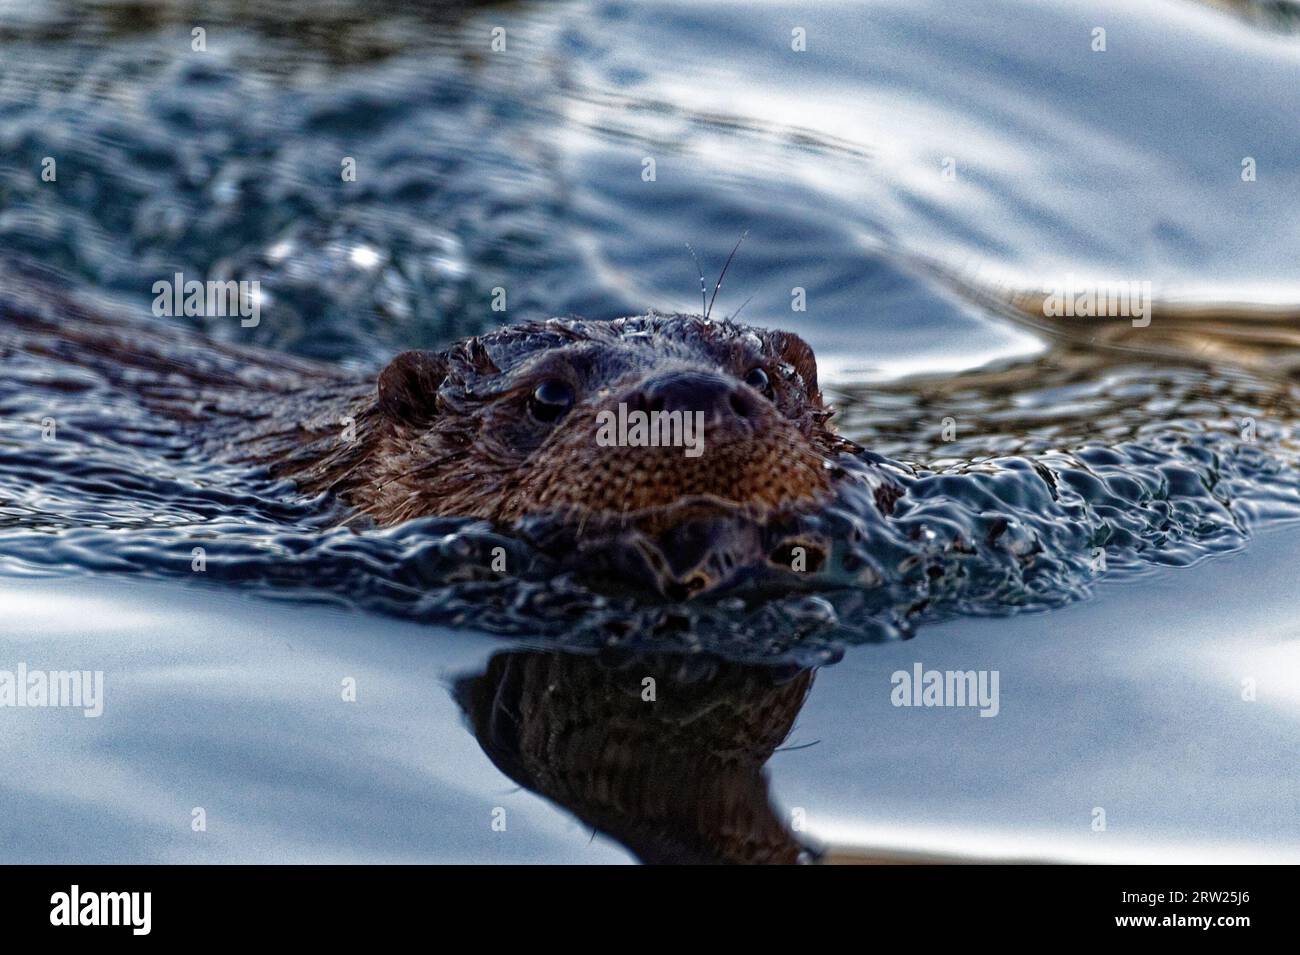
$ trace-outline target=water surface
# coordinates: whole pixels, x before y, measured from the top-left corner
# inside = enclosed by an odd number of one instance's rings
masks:
[[[205,15],[207,51],[195,52],[186,8],[101,1],[0,6],[0,323],[41,307],[125,321],[148,317],[153,282],[173,275],[260,280],[263,320],[161,319],[157,323],[367,372],[400,348],[433,347],[504,322],[576,313],[592,318],[700,308],[691,243],[711,278],[747,229],[714,313],[796,331],[814,345],[844,431],[874,452],[918,468],[918,509],[894,530],[867,524],[862,557],[894,553],[897,591],[838,580],[824,593],[688,613],[608,601],[536,564],[529,580],[483,581],[470,570],[498,530],[443,521],[357,535],[327,500],[302,500],[287,486],[201,460],[124,396],[48,359],[5,351],[0,410],[0,664],[104,669],[110,693],[105,717],[5,709],[2,858],[26,861],[620,860],[654,851],[698,853],[701,833],[647,836],[653,790],[632,764],[699,779],[776,843],[801,810],[797,841],[891,850],[1082,859],[1297,858],[1295,566],[1297,432],[1298,39],[1259,5],[1188,2],[780,3],[315,4],[301,11],[215,3]],[[611,707],[573,716],[573,726],[601,725],[650,665],[638,653],[601,653],[610,619],[693,662],[652,664],[689,704],[623,739],[637,759],[621,766],[599,738],[560,754],[488,717],[528,700],[535,734],[569,711],[535,706],[530,680],[549,671]],[[1160,301],[1274,305],[1265,322],[1235,312],[1153,320],[1150,329],[1028,320],[1007,291],[1036,290],[1068,273],[1151,282]],[[942,669],[998,669],[1005,692],[1000,716],[892,708],[887,676],[916,662]],[[977,527],[1013,554],[1022,540],[1045,545],[1034,576],[1006,556],[972,565],[953,556]],[[574,787],[584,777],[629,785],[615,822],[605,795]],[[1036,464],[1068,477],[1060,502],[1046,500]],[[213,559],[202,580],[189,567],[196,541]],[[41,442],[41,420],[54,414],[64,438]],[[209,809],[208,832],[190,830],[193,807]],[[360,686],[356,704],[338,698],[346,677]],[[41,181],[45,156],[57,159],[57,181]]]

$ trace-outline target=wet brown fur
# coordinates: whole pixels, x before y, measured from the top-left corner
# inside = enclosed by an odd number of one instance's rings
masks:
[[[854,449],[830,429],[812,350],[798,335],[696,316],[651,314],[608,321],[560,319],[509,326],[459,342],[444,350],[403,352],[376,377],[257,349],[222,344],[166,321],[145,322],[82,304],[48,286],[35,286],[29,301],[12,294],[0,327],[0,352],[21,352],[40,359],[52,386],[65,376],[71,389],[99,388],[106,397],[129,395],[156,413],[157,425],[179,431],[178,455],[208,461],[265,465],[275,476],[293,479],[306,493],[333,492],[357,514],[384,526],[429,515],[476,517],[510,524],[530,515],[555,514],[583,522],[636,516],[651,533],[706,512],[732,508],[759,519],[773,510],[814,503],[829,489],[829,463],[839,451]],[[595,440],[598,411],[615,409],[659,377],[678,371],[716,376],[745,393],[752,413],[746,420],[711,420],[705,430],[702,456],[690,458],[681,447],[600,447]],[[529,412],[529,397],[547,377],[567,380],[576,396],[574,405],[558,422],[540,423]],[[750,393],[743,377],[756,366],[765,369],[771,393]]]
[[[818,386],[814,356],[808,345],[792,334],[688,316],[650,315],[604,322],[567,319],[513,326],[457,343],[443,352],[403,352],[382,372],[372,392],[332,388],[321,394],[312,414],[291,425],[245,429],[225,442],[224,454],[232,459],[268,463],[275,474],[293,478],[308,492],[332,491],[383,526],[426,515],[479,517],[505,523],[536,513],[570,514],[578,518],[642,513],[688,502],[698,507],[740,507],[758,513],[816,499],[829,487],[827,461],[846,444],[827,427],[828,412]],[[599,447],[595,441],[597,413],[616,408],[656,376],[676,370],[700,371],[740,379],[756,365],[765,369],[773,390],[745,426],[715,422],[705,429],[703,455],[689,458],[681,447]],[[571,383],[577,396],[574,407],[556,424],[539,423],[529,411],[529,398],[542,380],[559,377]]]

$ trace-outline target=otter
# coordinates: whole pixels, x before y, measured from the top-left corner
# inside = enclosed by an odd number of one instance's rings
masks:
[[[567,562],[587,575],[678,599],[720,589],[786,564],[791,547],[803,544],[812,570],[825,555],[826,544],[782,532],[795,516],[815,512],[846,476],[837,463],[862,451],[833,430],[812,347],[797,335],[698,315],[652,313],[609,320],[561,318],[510,325],[433,350],[403,351],[375,375],[219,342],[166,323],[142,323],[33,285],[41,294],[28,302],[10,300],[3,344],[53,373],[102,382],[105,404],[129,399],[180,432],[173,441],[188,461],[262,467],[275,479],[290,479],[304,495],[329,495],[345,507],[344,524],[385,528],[428,517],[482,519]],[[602,416],[636,415],[673,424],[699,422],[690,447],[664,440],[682,433],[653,427],[641,440],[600,441]],[[900,492],[882,474],[865,478],[885,503]]]
[[[691,315],[653,314],[602,321],[568,318],[515,325],[461,341],[441,351],[403,351],[382,370],[375,384],[329,385],[299,390],[292,401],[303,416],[233,417],[205,434],[214,456],[233,463],[263,464],[309,493],[331,492],[361,516],[383,527],[430,515],[485,519],[561,551],[582,552],[590,570],[646,583],[670,598],[688,597],[732,583],[767,557],[763,531],[779,517],[813,509],[828,497],[840,455],[862,450],[833,431],[811,347],[795,334]],[[694,449],[658,439],[675,435],[671,428],[648,428],[640,441],[601,443],[601,423],[639,412],[650,422],[701,422]]]
[[[330,490],[382,526],[430,515],[481,517],[506,525],[539,513],[561,513],[586,522],[678,509],[699,513],[739,508],[758,514],[813,502],[828,489],[830,463],[838,452],[856,447],[830,430],[812,349],[797,335],[686,315],[650,315],[604,321],[561,319],[512,326],[464,340],[443,351],[407,351],[396,356],[379,375],[375,387],[338,402],[334,391],[319,396],[330,409],[294,431],[256,425],[228,437],[221,454],[233,461],[268,463],[275,474],[295,479],[307,492]],[[675,445],[601,447],[596,437],[602,413],[618,410],[701,416],[703,452],[694,457]],[[339,440],[339,419],[355,420],[355,436]]]
[[[17,277],[0,297],[0,417],[19,429],[10,464],[18,496],[5,513],[42,534],[103,523],[149,531],[153,562],[118,535],[96,539],[119,567],[188,568],[194,543],[236,506],[256,511],[251,532],[266,533],[290,509],[303,537],[241,550],[240,535],[221,535],[234,557],[213,567],[237,578],[253,557],[259,579],[298,581],[296,555],[314,548],[330,569],[312,580],[359,574],[385,594],[407,588],[400,610],[450,581],[545,581],[562,604],[570,570],[602,601],[611,588],[675,601],[737,589],[746,606],[782,617],[764,632],[790,634],[803,625],[842,629],[854,640],[899,633],[931,614],[1051,607],[1086,594],[1104,556],[1112,566],[1186,562],[1243,545],[1256,511],[1278,520],[1300,509],[1300,471],[1293,467],[1294,396],[1287,382],[1272,386],[1191,363],[1139,364],[1128,351],[1060,344],[1032,363],[944,378],[902,403],[885,393],[845,391],[840,412],[871,450],[836,433],[811,346],[794,334],[693,315],[655,313],[603,321],[569,318],[505,326],[434,351],[406,351],[372,373],[214,341],[169,322],[143,322],[52,283]],[[1078,431],[1039,434],[1041,415],[1020,419],[1016,381],[1042,388],[1115,380],[1120,373],[1162,393],[1138,428],[1110,413],[1103,428],[1080,416]],[[699,440],[687,447],[601,440],[601,419],[628,411],[699,417]],[[402,562],[411,549],[440,543],[461,521],[484,522],[483,550],[442,554],[393,582],[363,553],[374,546]],[[930,465],[904,463],[936,455],[927,426],[963,408],[974,429],[954,457]],[[119,488],[143,488],[149,500],[177,500],[177,514],[149,516],[132,500],[102,499]],[[366,533],[368,545],[352,551],[319,531],[341,523]],[[924,445],[898,458],[883,453],[900,427]],[[523,593],[504,588],[505,613],[534,624]],[[1010,419],[1017,439],[1002,456],[988,454],[1007,440],[988,437]],[[47,473],[62,481],[54,508],[37,489]],[[1235,430],[1247,417],[1264,431],[1258,444]],[[24,559],[49,563],[59,556],[30,545]],[[719,604],[721,628],[747,629]],[[39,437],[45,420],[59,424],[57,443]],[[159,516],[181,528],[159,543]],[[488,565],[501,542],[511,565]],[[449,591],[442,612],[458,620]]]

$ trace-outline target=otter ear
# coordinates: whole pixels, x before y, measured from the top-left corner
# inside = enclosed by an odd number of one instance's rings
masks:
[[[818,383],[816,358],[812,349],[800,336],[788,332],[778,331],[771,334],[769,342],[773,350],[781,360],[793,366],[804,382],[809,398],[816,403],[821,404],[821,397]]]
[[[429,351],[406,351],[396,356],[382,371],[378,380],[378,402],[384,414],[397,422],[417,426],[427,424],[435,417],[437,393],[447,374],[449,365],[445,355]]]

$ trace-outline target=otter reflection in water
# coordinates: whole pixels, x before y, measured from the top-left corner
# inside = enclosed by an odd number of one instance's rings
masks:
[[[483,750],[499,770],[524,787],[564,807],[589,826],[619,841],[645,863],[794,863],[812,856],[770,801],[764,764],[788,735],[813,681],[813,670],[742,665],[718,660],[665,655],[638,656],[616,665],[591,655],[520,650],[493,655],[483,673],[458,679],[453,692]]]

